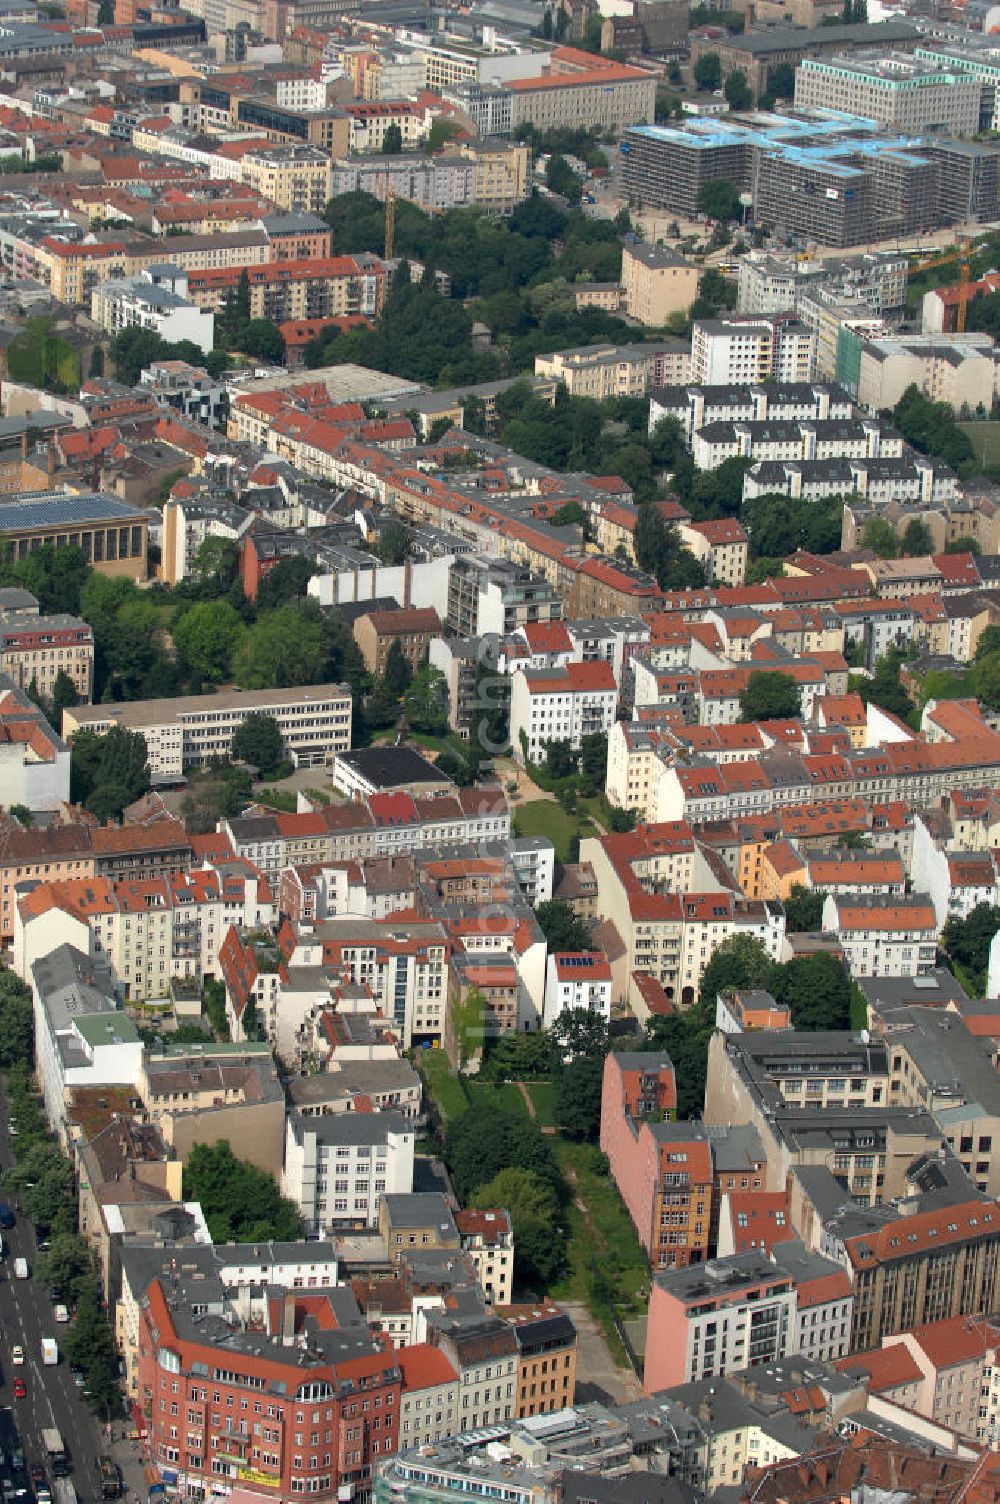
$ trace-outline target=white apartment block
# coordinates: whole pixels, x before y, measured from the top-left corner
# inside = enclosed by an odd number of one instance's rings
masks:
[[[546,743],[550,741],[567,741],[577,750],[584,735],[609,732],[615,720],[618,696],[613,671],[606,662],[589,663],[571,663],[560,669],[516,671],[512,681],[510,723],[512,744],[517,758],[537,763],[544,759]]]
[[[63,731],[68,741],[83,727],[102,734],[116,725],[142,733],[146,740],[151,778],[165,783],[180,778],[186,768],[230,756],[233,735],[250,712],[273,716],[280,729],[288,757],[300,767],[322,766],[350,747],[352,696],[347,684],[326,684],[287,689],[223,691],[211,696],[192,696],[107,705],[74,707],[63,712]]]
[[[916,894],[909,897],[868,898],[829,895],[824,903],[822,930],[838,935],[851,977],[910,977],[930,974],[936,962],[938,927],[934,907],[929,897]]]
[[[601,952],[582,952],[562,952],[549,954],[547,963],[544,1026],[549,1029],[565,1011],[582,1009],[610,1022],[612,976],[610,964]]]
[[[409,1193],[413,1190],[414,1128],[397,1113],[348,1113],[306,1118],[292,1111],[286,1121],[285,1158],[281,1189],[300,1209],[308,1232],[321,1236],[327,1232],[378,1227],[380,1198],[386,1194]]]
[[[692,334],[690,380],[693,384],[722,385],[748,385],[769,380],[785,383],[806,382],[814,376],[815,338],[803,324],[792,319],[741,320],[731,318],[695,321]]]

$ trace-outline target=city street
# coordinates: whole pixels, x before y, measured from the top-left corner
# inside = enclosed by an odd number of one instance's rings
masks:
[[[57,1427],[73,1463],[72,1480],[82,1504],[90,1504],[101,1497],[96,1457],[107,1449],[101,1441],[100,1428],[76,1388],[69,1365],[61,1351],[57,1366],[42,1367],[41,1338],[54,1337],[61,1348],[67,1327],[56,1324],[47,1289],[33,1278],[21,1280],[14,1279],[14,1259],[25,1257],[33,1274],[37,1253],[34,1230],[29,1221],[19,1215],[16,1227],[2,1233],[4,1257],[0,1269],[0,1420],[5,1447],[9,1447],[7,1417],[11,1415],[20,1435],[27,1466],[46,1465],[41,1433],[45,1427]],[[8,1115],[5,1095],[0,1094],[0,1168],[5,1169],[12,1163],[11,1146],[7,1130]],[[13,1367],[10,1353],[15,1345],[23,1347],[26,1361],[22,1367]],[[13,1384],[18,1376],[24,1379],[27,1391],[25,1399],[14,1399]],[[13,1206],[13,1199],[0,1192],[0,1197]]]

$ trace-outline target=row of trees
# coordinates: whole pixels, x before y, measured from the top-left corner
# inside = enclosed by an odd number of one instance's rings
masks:
[[[24,1057],[17,1062],[5,1061],[10,1067],[6,1080],[8,1107],[17,1131],[12,1140],[15,1164],[2,1175],[4,1188],[18,1197],[21,1211],[34,1221],[38,1236],[48,1235],[51,1247],[38,1257],[32,1276],[43,1284],[58,1289],[63,1300],[75,1307],[75,1319],[63,1338],[63,1349],[69,1361],[84,1374],[84,1396],[91,1408],[107,1420],[120,1406],[117,1354],[94,1260],[88,1245],[77,1233],[75,1169],[49,1130],[29,1080],[30,1043],[27,1039]],[[0,972],[0,1019],[8,1010],[22,984]]]

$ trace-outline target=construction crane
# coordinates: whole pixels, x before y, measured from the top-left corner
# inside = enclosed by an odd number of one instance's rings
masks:
[[[962,237],[953,250],[934,256],[921,259],[908,265],[911,273],[935,268],[951,263],[960,258],[959,296],[956,314],[955,331],[961,333],[965,331],[970,281],[970,273],[971,241]]]
[[[394,243],[395,211],[395,196],[394,187],[391,180],[387,183],[385,203],[384,228],[384,260],[389,260],[393,257]]]

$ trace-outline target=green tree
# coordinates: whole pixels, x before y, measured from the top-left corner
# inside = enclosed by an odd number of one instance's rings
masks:
[[[233,674],[236,682],[243,688],[293,687],[322,681],[328,658],[329,642],[322,621],[290,604],[261,615],[244,637],[234,656]]]
[[[825,951],[806,956],[796,956],[784,965],[775,967],[768,978],[768,988],[777,1001],[790,1009],[794,1028],[802,1030],[837,1030],[850,1028],[850,977],[841,962]]]
[[[744,71],[737,69],[730,73],[726,80],[724,88],[724,96],[732,109],[738,111],[747,111],[753,106],[753,96]]]
[[[183,1175],[183,1198],[200,1202],[214,1241],[297,1241],[301,1236],[301,1220],[295,1205],[280,1194],[273,1176],[236,1157],[228,1140],[222,1139],[210,1144],[194,1144]]]
[[[579,757],[580,791],[585,797],[592,797],[603,792],[607,772],[608,738],[606,733],[589,733],[582,736]]]
[[[194,576],[205,588],[207,594],[213,597],[225,595],[236,581],[239,559],[239,546],[235,540],[211,535],[201,543],[194,560]]]
[[[695,84],[699,90],[716,90],[720,87],[721,79],[721,65],[718,53],[714,52],[708,52],[699,57],[695,63],[692,71]]]
[[[772,966],[772,962],[760,942],[748,936],[736,935],[724,941],[715,949],[702,974],[699,998],[701,1006],[714,1021],[717,996],[722,992],[737,989],[762,987],[766,985]]]
[[[604,1056],[584,1054],[571,1060],[563,1066],[557,1078],[555,1097],[555,1116],[557,1128],[568,1137],[579,1141],[596,1142],[600,1127]]]
[[[794,678],[779,671],[754,670],[750,674],[746,685],[740,695],[741,720],[746,723],[774,719],[795,719],[801,715],[801,697],[799,688]]]
[[[933,553],[933,542],[929,527],[920,519],[913,518],[909,521],[904,531],[900,551],[903,556],[916,557],[922,557]]]
[[[0,1066],[8,1070],[19,1066],[29,1068],[33,1065],[34,1045],[33,1010],[31,989],[8,968],[0,968]]]
[[[513,1168],[534,1171],[558,1193],[561,1188],[561,1179],[553,1158],[551,1147],[535,1121],[520,1113],[511,1114],[497,1104],[478,1104],[449,1121],[445,1138],[445,1155],[457,1194],[463,1202],[468,1202],[477,1188],[487,1183],[502,1170]]]
[[[892,524],[883,518],[875,517],[868,521],[862,531],[860,542],[863,548],[872,550],[878,558],[892,559],[897,556],[899,549],[899,542]]]
[[[385,129],[381,151],[385,155],[397,155],[403,151],[403,139],[401,127],[397,123],[393,122]]]
[[[404,697],[404,711],[408,724],[415,731],[431,735],[444,735],[448,728],[449,694],[446,676],[436,667],[427,665],[414,675]]]
[[[911,384],[905,391],[893,410],[893,419],[905,439],[921,452],[940,457],[961,474],[971,473],[975,467],[972,442],[965,430],[959,427],[953,410],[947,402],[935,402],[921,393],[915,384]]]
[[[980,903],[963,919],[954,916],[948,919],[941,933],[941,945],[953,964],[961,968],[971,987],[981,996],[985,991],[991,941],[1000,928],[1000,908]]]
[[[23,1210],[31,1220],[50,1233],[69,1232],[75,1230],[75,1178],[73,1167],[53,1141],[39,1138],[28,1144],[19,1154],[17,1162],[3,1174],[3,1185],[18,1192]]]
[[[477,987],[471,987],[464,1000],[454,999],[451,1005],[452,1025],[459,1055],[460,1067],[464,1067],[484,1045],[486,1037],[485,1021],[486,1001],[482,992]]]
[[[515,1248],[515,1276],[520,1283],[546,1290],[565,1270],[565,1239],[553,1235],[560,1218],[559,1199],[552,1185],[532,1170],[509,1168],[501,1171],[475,1191],[473,1204],[484,1209],[504,1209],[510,1214]]]
[[[542,930],[550,952],[590,950],[591,942],[588,928],[568,904],[559,900],[546,900],[536,906],[535,915]]]
[[[424,148],[427,155],[433,155],[437,153],[462,130],[459,124],[455,121],[439,117],[432,122]]]
[[[63,710],[76,706],[79,700],[79,696],[74,682],[64,670],[60,668],[53,683],[52,696],[52,706],[55,729],[61,728]]]
[[[822,924],[822,916],[826,895],[822,890],[806,888],[799,884],[794,884],[789,898],[784,901],[786,924],[786,930],[793,933],[820,931]]]
[[[722,223],[737,219],[740,212],[739,193],[732,183],[722,177],[709,180],[702,185],[698,195],[698,209],[708,217]]]
[[[234,655],[246,631],[244,624],[233,606],[226,600],[194,603],[174,625],[172,634],[175,647],[185,662],[202,678],[214,682],[222,682],[229,677]]]
[[[545,769],[549,777],[557,780],[571,777],[577,772],[579,752],[574,749],[568,739],[551,739],[545,742]]]
[[[770,92],[778,98],[787,99],[793,98],[795,87],[795,69],[792,63],[781,63],[771,69],[768,82]]]
[[[264,778],[274,776],[284,756],[284,743],[278,723],[273,716],[259,712],[250,712],[232,734],[232,757],[257,767]]]
[[[387,653],[385,669],[382,677],[386,694],[397,701],[403,698],[410,684],[412,677],[412,671],[410,663],[403,651],[399,638],[394,638]]]
[[[976,646],[975,658],[977,662],[983,658],[1000,651],[1000,625],[988,625],[981,633]]]
[[[396,567],[403,565],[412,554],[413,542],[411,533],[401,522],[393,520],[383,529],[378,539],[377,548],[378,557],[384,565]]]
[[[900,667],[903,660],[902,655],[897,649],[891,651],[877,661],[873,677],[860,677],[856,687],[866,705],[872,703],[905,721],[914,711],[913,703],[903,686],[900,677]],[[998,679],[998,694],[1000,694],[1000,679]]]
[[[52,1238],[50,1248],[39,1255],[34,1266],[33,1275],[39,1285],[59,1288],[67,1300],[75,1304],[93,1284],[94,1270],[90,1250],[85,1240],[74,1232],[58,1233]]]
[[[75,734],[71,746],[71,796],[74,802],[90,806],[90,802],[99,791],[113,788],[122,794],[121,808],[138,798],[150,788],[150,779],[146,741],[142,734],[115,726],[102,736],[83,728]]]
[[[582,192],[581,179],[561,154],[553,154],[546,165],[546,184],[551,191],[560,195],[572,204],[579,203]]]
[[[107,1420],[120,1403],[121,1396],[118,1375],[118,1358],[109,1321],[99,1308],[96,1282],[92,1281],[78,1304],[75,1319],[64,1340],[64,1349],[69,1360],[83,1371],[86,1382],[84,1386],[88,1405]]]
[[[275,610],[284,605],[291,604],[305,596],[309,580],[318,573],[317,565],[311,560],[301,555],[291,555],[280,560],[264,577],[259,586],[256,604],[259,613]]]

